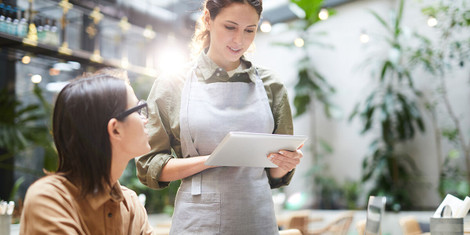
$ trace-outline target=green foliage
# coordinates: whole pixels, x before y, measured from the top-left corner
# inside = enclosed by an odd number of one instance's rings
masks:
[[[422,13],[429,18],[434,18],[437,23],[433,28],[434,32],[432,39],[416,33],[416,38],[419,39],[419,43],[412,56],[412,62],[417,65],[421,65],[431,76],[435,90],[429,95],[432,102],[428,102],[426,106],[432,117],[435,124],[435,131],[437,136],[436,141],[437,149],[440,150],[441,138],[445,139],[452,145],[452,149],[445,154],[446,150],[441,151],[437,151],[438,158],[443,164],[440,170],[440,174],[439,193],[444,197],[447,193],[451,193],[461,196],[465,196],[469,194],[468,189],[468,185],[470,181],[470,141],[468,141],[468,132],[463,129],[460,123],[460,119],[461,114],[457,113],[450,101],[449,95],[453,91],[448,89],[448,83],[454,78],[453,73],[464,68],[470,59],[470,38],[468,38],[468,34],[470,26],[470,2],[463,0],[441,0],[433,3],[433,5],[427,6],[422,9]],[[438,123],[438,120],[445,120],[445,126]],[[466,171],[462,170],[466,164]],[[464,158],[455,157],[460,155]]]
[[[40,104],[32,104],[26,105],[15,97],[15,94],[5,89],[0,92],[0,109],[2,113],[0,116],[0,149],[4,150],[4,154],[0,155],[0,168],[6,171],[22,170],[28,173],[37,174],[43,174],[34,170],[15,167],[13,158],[17,155],[38,147],[51,146],[50,137],[47,125],[45,123],[46,117],[46,113]],[[17,196],[15,194],[19,185],[11,181],[3,183],[13,188],[5,189],[10,198]],[[39,89],[35,95],[40,95]]]
[[[15,197],[21,185],[24,181],[24,178],[23,177],[19,177],[15,182],[12,189],[10,194],[9,201],[15,201]]]
[[[308,112],[309,105],[316,102],[322,104],[325,113],[329,118],[331,115],[332,103],[328,100],[335,91],[334,87],[330,85],[322,74],[314,67],[313,62],[314,58],[308,52],[309,47],[314,46],[318,46],[326,48],[332,48],[331,45],[325,44],[317,39],[327,34],[324,32],[318,32],[316,33],[310,32],[314,25],[320,21],[318,15],[324,0],[291,0],[291,2],[297,5],[305,14],[304,18],[291,25],[290,30],[295,31],[304,42],[304,46],[300,47],[295,46],[292,42],[287,43],[283,42],[276,42],[272,45],[282,46],[291,49],[296,49],[301,50],[304,55],[298,62],[298,79],[295,88],[294,104],[296,117]],[[328,11],[331,17],[334,13],[334,11],[330,10]]]
[[[43,133],[46,130],[44,125],[38,125],[37,123],[44,119],[44,113],[42,113],[39,105],[35,104],[25,106],[11,94],[6,90],[2,90],[0,93],[0,110],[2,110],[2,115],[0,115],[0,149],[4,149],[7,150],[7,156],[3,156],[4,159],[10,157],[28,147],[31,142],[41,137],[39,133]]]
[[[447,194],[451,194],[455,196],[460,198],[464,198],[470,194],[470,187],[467,180],[466,176],[466,172],[462,170],[460,166],[462,161],[463,160],[459,151],[455,149],[451,149],[448,153],[443,165],[443,168],[441,172],[438,189],[440,195],[443,199]]]
[[[295,31],[304,42],[304,46],[298,47],[292,43],[288,43],[278,42],[273,44],[296,50],[301,50],[303,55],[297,64],[298,68],[297,81],[294,88],[295,94],[294,98],[295,118],[310,111],[312,123],[315,123],[317,111],[316,108],[318,104],[323,108],[323,113],[329,118],[333,117],[331,111],[334,107],[329,98],[336,92],[334,87],[328,83],[327,79],[316,69],[313,62],[316,58],[309,53],[309,49],[314,46],[318,47],[332,49],[332,46],[319,40],[323,36],[327,35],[326,32],[313,32],[314,25],[320,21],[319,14],[322,11],[323,0],[291,0],[291,2],[297,5],[306,15],[291,25],[290,30]],[[328,167],[324,158],[333,152],[332,147],[324,140],[316,136],[316,128],[313,126],[311,142],[311,147],[314,159],[314,163],[307,173],[307,177],[312,177],[315,183],[312,191],[316,200],[315,207],[325,209],[344,208],[348,206],[355,205],[356,201],[351,202],[358,194],[357,188],[352,187],[346,188],[342,185],[336,182],[335,178],[328,175]],[[329,16],[334,15],[336,11],[323,9],[323,11],[328,11]]]
[[[295,4],[303,10],[305,14],[304,20],[306,21],[305,28],[305,30],[319,21],[320,21],[319,14],[319,13],[322,8],[323,0],[291,0],[291,2]],[[330,10],[328,10],[329,14],[330,15],[334,15],[336,11]]]
[[[408,191],[411,185],[409,183],[419,172],[412,157],[397,150],[396,146],[412,139],[417,131],[424,132],[425,127],[418,103],[421,93],[415,89],[411,75],[412,66],[408,63],[408,49],[401,24],[404,2],[401,0],[397,10],[390,21],[386,20],[377,13],[370,11],[375,18],[386,30],[384,42],[389,48],[389,54],[380,58],[375,57],[371,59],[379,61],[378,72],[374,80],[376,88],[372,89],[365,99],[357,104],[351,114],[349,119],[359,118],[363,124],[362,134],[373,132],[379,136],[370,143],[370,153],[363,161],[362,182],[372,182],[371,189],[367,194],[387,197],[387,208],[395,211],[411,208],[411,196]]]

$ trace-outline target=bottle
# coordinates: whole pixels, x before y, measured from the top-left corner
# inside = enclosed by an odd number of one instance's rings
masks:
[[[43,21],[43,36],[42,43],[49,45],[50,45],[50,31],[49,18],[46,17]]]
[[[6,22],[5,24],[5,7],[4,3],[0,3],[0,33],[6,33],[5,26]]]
[[[23,10],[21,10],[20,20],[19,21],[17,29],[17,34],[18,36],[23,38],[26,37],[28,28],[27,20],[25,16],[25,11]]]
[[[37,40],[40,44],[41,43],[44,41],[44,32],[42,23],[42,19],[38,16],[38,17],[34,22],[35,25],[37,30]]]
[[[18,8],[16,7],[12,9],[12,22],[10,30],[12,35],[17,36],[18,36],[18,26],[19,22],[18,17]]]
[[[11,26],[12,22],[11,13],[12,9],[10,5],[9,5],[5,8],[4,15],[5,15],[5,19],[4,32],[8,34],[11,34]]]
[[[50,37],[51,45],[55,46],[59,46],[59,36],[58,27],[56,25],[56,20],[54,19],[52,19],[51,27],[50,32]]]

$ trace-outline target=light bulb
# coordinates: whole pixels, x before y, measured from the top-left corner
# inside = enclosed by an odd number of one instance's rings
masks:
[[[268,21],[263,21],[261,25],[260,26],[260,30],[265,33],[269,33],[271,31],[272,27],[270,22]]]
[[[321,9],[318,15],[318,16],[320,20],[324,20],[328,19],[329,15],[329,13],[327,9]]]
[[[301,47],[303,47],[305,43],[303,39],[299,37],[300,38],[296,38],[294,42],[294,45],[300,48]]]
[[[35,83],[36,84],[40,83],[42,80],[42,79],[41,75],[37,74],[33,75],[31,77],[31,82]]]
[[[435,27],[438,23],[437,19],[436,18],[431,16],[431,17],[428,18],[427,23],[429,27]]]
[[[24,64],[29,64],[31,61],[31,57],[26,55],[22,57],[21,62]]]

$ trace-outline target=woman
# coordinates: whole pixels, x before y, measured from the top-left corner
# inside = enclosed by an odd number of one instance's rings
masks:
[[[74,80],[63,88],[56,100],[53,116],[53,135],[59,159],[57,172],[48,174],[30,186],[26,195],[20,225],[20,234],[152,234],[152,228],[148,223],[146,211],[134,192],[120,185],[118,180],[130,160],[149,151],[148,137],[144,127],[147,121],[146,103],[137,99],[124,72],[119,73],[112,70],[104,70],[104,72],[85,76]]]
[[[284,86],[276,80],[269,71],[255,66],[242,56],[254,41],[262,8],[261,0],[205,0],[203,16],[198,23],[193,42],[202,49],[194,65],[181,75],[163,76],[156,79],[148,99],[150,114],[148,125],[152,152],[137,159],[138,176],[142,183],[156,189],[166,187],[170,181],[183,179],[177,195],[170,234],[278,234],[270,189],[288,184],[295,168],[303,154],[299,151],[282,151],[270,154],[269,159],[280,167],[267,169],[251,167],[211,167],[204,164],[207,158],[226,134],[231,131],[242,131],[262,133],[293,134],[292,116]]]

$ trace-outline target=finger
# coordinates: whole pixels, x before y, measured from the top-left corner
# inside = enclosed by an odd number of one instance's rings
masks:
[[[283,155],[290,158],[297,158],[299,159],[303,157],[303,155],[301,151],[300,150],[292,151],[283,150],[279,151],[279,154]]]
[[[280,154],[272,154],[270,158],[271,162],[272,162],[282,168],[286,168],[290,169],[294,168],[300,163],[300,159],[298,158],[291,158],[284,156]]]

